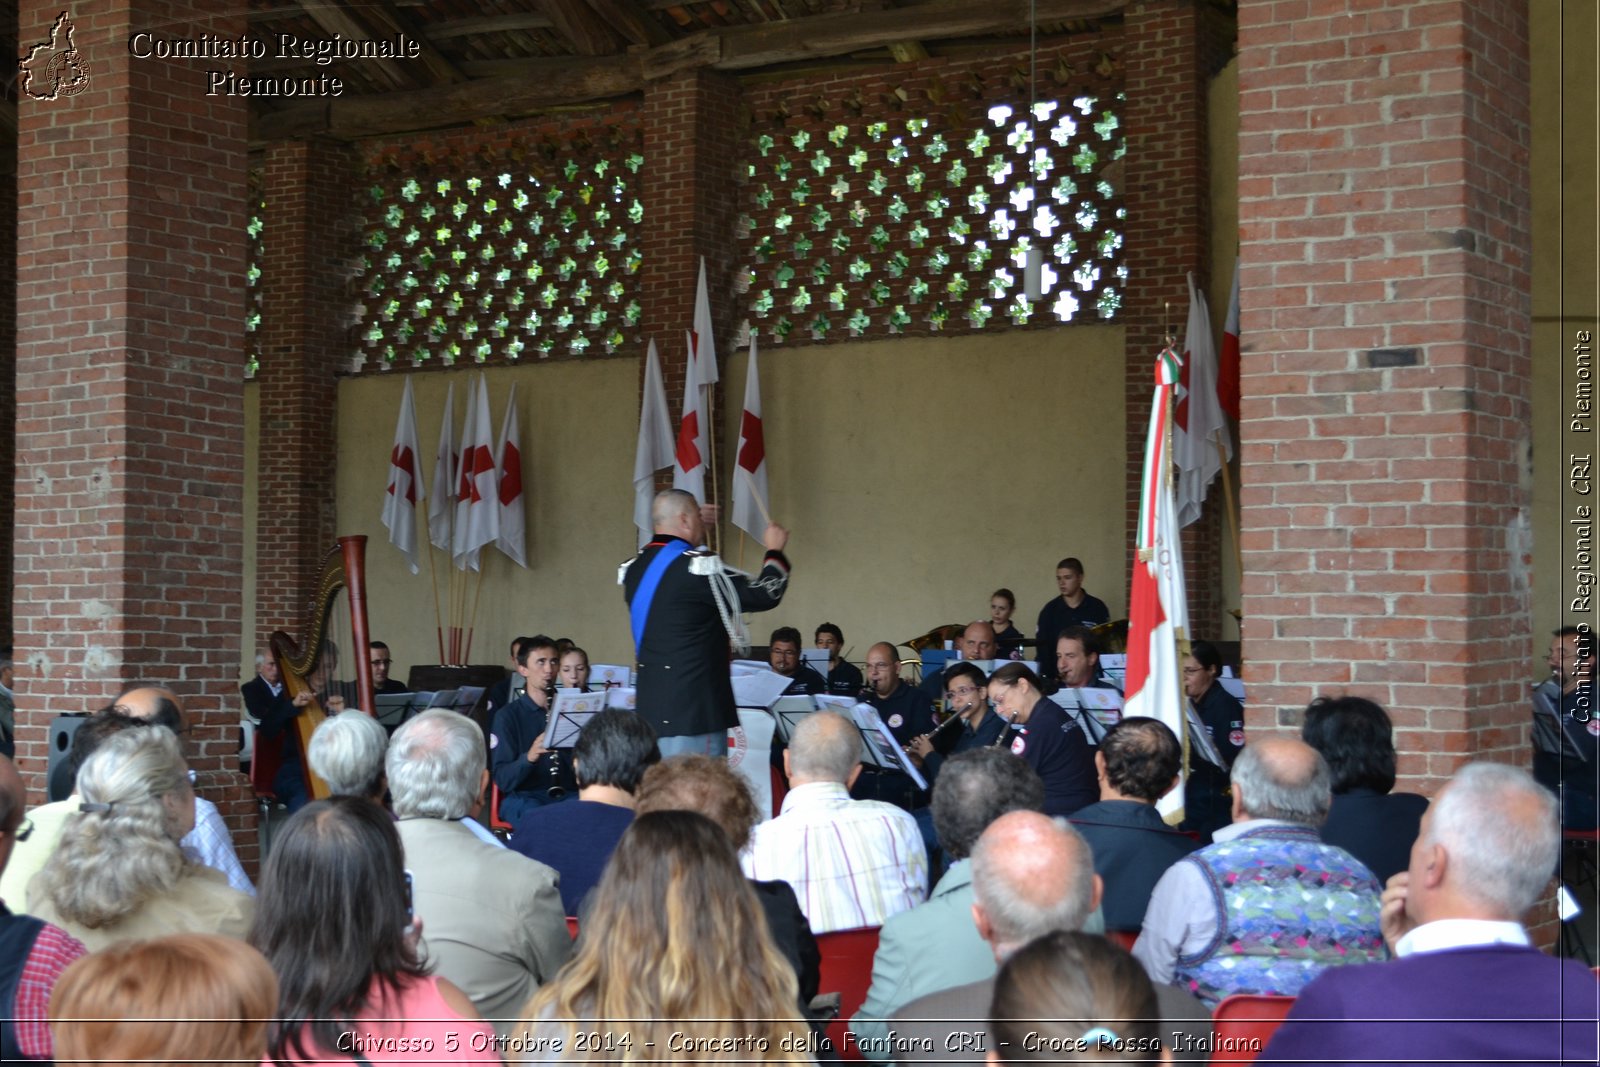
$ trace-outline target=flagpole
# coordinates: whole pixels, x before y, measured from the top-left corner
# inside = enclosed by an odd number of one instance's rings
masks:
[[[1242,578],[1243,572],[1238,520],[1235,505],[1230,466],[1221,439],[1213,438],[1221,464],[1221,472],[1224,489],[1226,510],[1225,515],[1230,535],[1237,569],[1236,573]]]
[[[714,491],[717,484],[715,456],[717,451],[715,435],[712,431],[716,424],[714,415],[715,395],[715,387],[706,390],[705,400],[707,413],[708,475],[707,485]],[[709,532],[712,539],[711,549],[720,554],[720,534],[723,516],[718,508],[718,524]],[[709,357],[715,359],[714,351]]]
[[[427,550],[435,611],[436,621],[436,635],[441,666],[445,662],[443,628],[443,621],[441,613],[438,588],[436,562],[434,554],[434,546],[430,539],[427,543]]]
[[[470,664],[470,649],[475,628],[475,620],[479,602],[483,580],[483,567],[488,562],[484,560],[478,572],[478,579],[474,594],[472,612],[466,632],[465,648],[463,653],[462,666]]]

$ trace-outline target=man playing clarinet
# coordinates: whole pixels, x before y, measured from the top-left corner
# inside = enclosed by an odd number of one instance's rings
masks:
[[[769,523],[762,538],[766,553],[760,573],[753,577],[724,566],[718,556],[702,548],[707,521],[714,521],[714,509],[702,509],[693,495],[677,489],[657,493],[652,506],[653,539],[638,556],[619,567],[619,581],[624,587],[636,649],[638,713],[646,717],[657,732],[662,757],[688,753],[726,757],[726,731],[738,724],[730,679],[729,648],[747,650],[749,641],[740,613],[769,610],[779,605],[787,586],[791,566],[783,553],[789,536],[785,528]]]

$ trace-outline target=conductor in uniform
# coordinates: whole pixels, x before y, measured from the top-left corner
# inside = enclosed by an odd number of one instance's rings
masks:
[[[779,604],[787,586],[791,566],[783,553],[789,534],[783,527],[769,523],[762,537],[766,552],[760,572],[753,577],[724,566],[715,554],[698,547],[705,542],[705,519],[695,496],[679,489],[659,492],[652,503],[653,539],[636,557],[622,565],[618,574],[628,603],[638,665],[637,686],[638,710],[655,727],[662,757],[689,753],[726,757],[726,731],[738,724],[730,678],[730,648],[747,649],[750,642],[740,613],[770,610]]]

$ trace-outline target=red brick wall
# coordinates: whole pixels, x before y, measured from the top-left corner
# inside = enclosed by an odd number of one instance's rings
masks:
[[[1131,573],[1156,357],[1170,331],[1181,347],[1188,308],[1187,273],[1192,272],[1202,293],[1208,285],[1210,199],[1206,108],[1208,79],[1227,61],[1227,37],[1213,20],[1213,15],[1192,0],[1147,0],[1129,5],[1125,17],[1127,165],[1124,194],[1128,209],[1127,238],[1131,271],[1126,299],[1118,319],[1126,327],[1126,528],[1129,545],[1122,573]],[[1183,531],[1192,637],[1226,638],[1221,621],[1220,558],[1221,484],[1213,483],[1202,518]]]
[[[14,496],[12,490],[15,458],[16,282],[16,176],[17,146],[14,137],[0,135],[0,530],[12,530],[14,522]],[[0,540],[0,590],[7,590],[4,610],[0,612],[0,644],[12,644],[13,622],[9,596],[13,581],[13,548],[10,538]],[[16,26],[16,11],[11,7],[0,19],[0,33],[14,37]]]
[[[1239,6],[1243,381],[1244,647],[1252,727],[1293,726],[1303,705],[1317,693],[1350,690],[1388,706],[1399,730],[1402,776],[1431,786],[1469,757],[1526,761],[1526,681],[1533,675],[1524,530],[1530,501],[1521,462],[1529,434],[1529,93],[1527,8],[1514,0],[1376,6],[1346,0],[1242,0]]]
[[[646,222],[642,270],[642,334],[657,341],[670,412],[676,418],[681,410],[686,360],[684,333],[691,326],[700,260],[704,256],[719,368],[734,349],[737,310],[733,304],[734,238],[737,198],[734,194],[735,168],[742,155],[739,114],[743,102],[738,82],[713,71],[697,71],[676,75],[647,86],[642,111],[644,135],[643,199]],[[721,428],[728,418],[722,384],[716,386],[710,430],[713,471],[722,472],[727,461]],[[707,493],[715,499],[717,479],[707,478]]]
[[[354,250],[352,157],[347,149],[325,143],[277,142],[268,147],[265,160],[265,205],[260,386],[256,600],[258,649],[275,629],[298,634],[320,564],[335,538],[336,375],[349,366],[351,305],[346,283]]]
[[[34,798],[42,791],[46,724],[53,715],[101,707],[130,679],[168,682],[184,698],[196,728],[192,746],[206,793],[237,819],[248,810],[232,756],[237,753],[238,586],[242,577],[242,281],[246,110],[242,98],[205,97],[196,72],[184,64],[131,58],[126,43],[135,29],[192,25],[223,35],[243,32],[243,4],[90,0],[72,5],[77,47],[90,64],[90,82],[80,95],[52,101],[25,100],[19,109],[15,569],[14,608],[18,657],[19,763]],[[21,7],[19,37],[26,44],[46,38],[62,5],[27,0]]]

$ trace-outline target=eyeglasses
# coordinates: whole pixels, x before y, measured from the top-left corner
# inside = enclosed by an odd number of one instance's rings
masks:
[[[975,693],[979,691],[978,687],[972,686],[967,686],[958,688],[952,688],[947,691],[947,695],[957,697],[963,697]]]
[[[9,832],[14,841],[19,842],[23,842],[27,841],[34,828],[30,819],[24,817],[13,830]]]
[[[1192,667],[1186,666],[1182,668],[1182,673],[1187,676],[1200,674],[1204,672],[1204,668],[1198,667]]]

